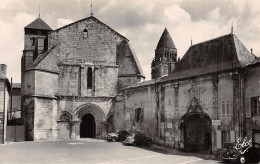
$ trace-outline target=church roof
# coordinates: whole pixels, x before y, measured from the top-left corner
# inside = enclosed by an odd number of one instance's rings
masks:
[[[147,80],[137,83],[133,84],[130,86],[123,88],[126,90],[134,88],[142,87],[154,85],[156,81],[154,80],[156,79],[150,79],[152,80]]]
[[[41,62],[44,58],[48,56],[48,54],[54,50],[57,46],[57,45],[53,47],[47,51],[40,54],[39,55],[28,68],[25,69],[25,71],[31,70],[35,69],[38,65],[40,62],[41,64]]]
[[[253,62],[257,58],[252,54],[250,53],[237,37],[233,34],[229,34],[220,37],[191,46],[182,58],[177,64],[175,69],[169,76],[162,78],[161,82],[171,80],[181,79],[183,78],[194,77],[194,76],[207,74],[215,72],[220,72],[237,68],[241,68],[246,66]]]
[[[34,29],[47,30],[52,31],[52,28],[44,22],[41,18],[38,18],[32,22],[25,27],[26,28],[30,29]]]
[[[166,27],[164,31],[165,32],[163,32],[159,41],[157,45],[157,48],[155,49],[166,48],[171,48],[176,49],[175,45]]]

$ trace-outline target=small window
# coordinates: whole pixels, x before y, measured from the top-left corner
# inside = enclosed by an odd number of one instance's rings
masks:
[[[87,89],[91,89],[92,87],[92,69],[90,66],[87,70]]]
[[[88,38],[88,31],[89,30],[85,29],[83,31],[83,38]]]
[[[143,120],[143,110],[141,108],[137,108],[136,110],[135,108],[135,118],[136,122],[142,122]]]

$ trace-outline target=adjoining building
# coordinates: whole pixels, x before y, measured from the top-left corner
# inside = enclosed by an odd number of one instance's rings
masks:
[[[24,28],[25,32],[24,37],[24,47],[21,72],[22,115],[25,127],[25,140],[35,140],[63,138],[103,138],[107,131],[113,131],[114,117],[113,119],[114,103],[118,92],[123,88],[141,81],[145,78],[136,56],[129,42],[129,40],[96,18],[92,16],[75,22],[55,30],[52,30],[40,17]]]
[[[140,131],[152,137],[155,142],[175,148],[187,151],[207,152],[211,151],[215,152],[221,149],[226,142],[235,142],[238,137],[252,137],[254,141],[260,142],[260,106],[260,60],[242,44],[235,34],[229,34],[191,46],[181,59],[177,61],[177,49],[167,29],[165,29],[159,41],[155,51],[155,57],[151,65],[151,70],[152,80],[138,83],[124,89],[124,94],[122,102],[124,107],[119,116],[123,116],[123,126],[129,131]]]
[[[7,124],[10,125],[22,125],[21,110],[21,83],[12,83],[11,85],[12,89],[10,93],[10,108],[8,109]],[[11,100],[12,97],[12,102]]]
[[[7,66],[4,64],[0,64],[0,144],[2,144],[6,142],[7,120],[7,112],[9,107],[10,109],[9,102],[9,95],[11,88],[10,83],[6,76],[6,72]]]

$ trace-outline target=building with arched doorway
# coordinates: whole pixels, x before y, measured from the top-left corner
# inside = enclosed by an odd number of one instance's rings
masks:
[[[21,62],[22,68],[21,90],[22,98],[22,116],[25,127],[26,140],[28,140],[84,138],[88,137],[93,138],[104,138],[106,132],[107,116],[113,116],[116,105],[118,93],[125,87],[143,80],[144,76],[137,58],[129,42],[129,40],[93,16],[91,16],[54,30],[51,28],[40,18],[38,18],[24,28],[24,49]],[[110,117],[107,121],[113,125],[114,118]]]
[[[255,141],[259,141],[259,116],[260,76],[260,60],[253,53],[248,51],[235,34],[229,34],[190,46],[182,58],[177,60],[177,49],[167,29],[165,29],[159,41],[155,51],[155,57],[151,64],[151,70],[152,80],[146,81],[126,87],[124,91],[124,110],[122,110],[123,119],[121,120],[128,131],[140,131],[151,137],[155,143],[171,147],[177,149],[189,152],[200,152],[204,153],[217,152],[223,148],[227,142],[235,142],[238,137],[252,137]]]

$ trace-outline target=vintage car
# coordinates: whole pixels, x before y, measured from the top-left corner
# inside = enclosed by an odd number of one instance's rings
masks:
[[[106,140],[109,141],[124,141],[127,137],[129,134],[127,131],[118,131],[115,133],[108,133],[106,136]]]
[[[131,133],[123,142],[124,145],[133,145],[135,146],[140,145],[144,145],[151,146],[152,144],[152,139],[146,136],[142,133],[138,132],[133,132],[135,133]]]
[[[240,163],[252,163],[259,162],[260,160],[260,144],[258,143],[252,143],[252,145],[247,147],[242,147],[244,148],[238,149],[236,147],[236,143],[231,143],[233,144],[228,145],[226,150],[221,156],[222,160],[223,158],[224,162],[227,162],[236,161]]]

